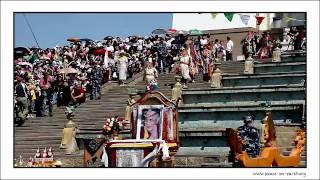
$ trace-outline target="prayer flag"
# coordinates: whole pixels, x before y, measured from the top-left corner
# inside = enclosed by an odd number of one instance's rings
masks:
[[[248,22],[250,18],[250,15],[242,15],[240,14],[241,21],[246,25],[248,25]]]
[[[260,16],[256,16],[257,24],[258,25],[260,25],[262,22],[264,18],[265,17]]]
[[[215,19],[218,14],[219,13],[211,13],[212,18]]]
[[[233,18],[234,14],[235,13],[224,13],[225,17],[231,22]]]

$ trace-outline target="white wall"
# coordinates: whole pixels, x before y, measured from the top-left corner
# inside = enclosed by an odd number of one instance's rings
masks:
[[[259,30],[270,30],[272,28],[273,18],[274,16],[275,18],[275,13],[258,13],[258,17],[259,16],[265,17],[259,27]]]
[[[240,16],[236,13],[233,17],[232,21],[230,23],[226,18],[223,13],[218,13],[216,17],[213,20],[211,13],[174,13],[173,16],[172,28],[179,30],[188,30],[192,29],[205,30],[214,30],[223,29],[240,28],[251,27],[256,28],[256,19],[255,17],[256,13],[240,13],[242,14],[246,14],[251,16],[249,20],[248,25],[246,25],[241,21]]]

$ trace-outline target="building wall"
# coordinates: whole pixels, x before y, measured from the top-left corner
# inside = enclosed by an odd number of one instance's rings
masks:
[[[242,55],[242,46],[240,42],[244,39],[249,31],[252,31],[257,32],[257,29],[255,28],[239,28],[235,29],[218,30],[204,31],[209,34],[210,34],[210,40],[219,39],[219,41],[222,40],[224,41],[224,45],[226,45],[227,37],[228,36],[230,37],[234,44],[233,53],[233,60],[236,60],[238,55],[239,56]]]
[[[250,27],[255,28],[256,26],[256,21],[255,17],[256,13],[240,13],[242,14],[246,14],[251,16],[247,26],[241,20],[239,14],[236,13],[233,17],[233,18],[232,22],[229,22],[223,13],[218,13],[216,17],[214,19],[211,14],[212,13],[174,13],[173,16],[172,28],[180,30],[187,30],[187,31],[192,29],[205,30],[216,30],[223,29],[242,28],[246,28]]]

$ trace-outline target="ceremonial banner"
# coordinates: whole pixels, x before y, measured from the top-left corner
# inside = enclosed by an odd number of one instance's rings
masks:
[[[211,13],[212,18],[215,19],[218,14],[219,13]]]
[[[225,17],[231,22],[233,18],[234,14],[235,13],[224,13]]]
[[[246,25],[248,25],[248,22],[250,18],[250,15],[243,15],[239,14],[242,22]]]
[[[265,17],[260,16],[256,16],[257,24],[258,25],[260,25],[262,22],[264,18]]]

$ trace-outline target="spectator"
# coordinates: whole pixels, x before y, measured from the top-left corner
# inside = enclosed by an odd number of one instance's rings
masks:
[[[43,72],[43,78],[41,78],[40,83],[40,87],[42,90],[42,99],[41,97],[42,105],[42,112],[38,112],[38,115],[43,116],[42,113],[43,112],[46,110],[46,105],[48,105],[49,115],[51,118],[52,114],[52,101],[53,89],[51,84],[53,83],[53,78],[50,76],[49,76],[47,72]],[[43,101],[46,100],[46,102]]]
[[[226,52],[226,60],[228,61],[232,61],[233,60],[232,56],[233,46],[234,46],[233,42],[230,37],[227,37]]]
[[[25,121],[27,119],[28,111],[28,89],[26,85],[21,77],[17,76],[16,78],[17,82],[17,84],[15,87],[16,100],[19,107],[20,105],[20,112],[18,112],[18,117],[23,121]]]
[[[74,86],[71,92],[72,102],[72,106],[75,106],[80,105],[80,104],[85,102],[86,98],[85,96],[85,92],[81,85],[77,81],[76,83],[75,81]]]
[[[119,82],[120,86],[124,86],[124,82],[126,81],[127,75],[128,59],[124,50],[121,50],[119,55],[120,57],[118,59],[119,65],[118,69],[119,75]]]

